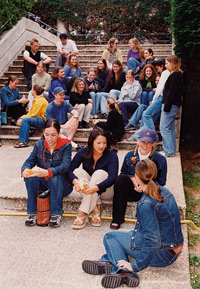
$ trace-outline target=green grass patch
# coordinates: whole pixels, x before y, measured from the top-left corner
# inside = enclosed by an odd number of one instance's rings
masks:
[[[191,267],[190,272],[190,282],[193,289],[200,289],[200,275],[196,273],[195,268],[193,267]]]
[[[200,185],[200,181],[199,170],[200,169],[196,168],[191,171],[187,171],[183,172],[183,180],[184,186],[185,186],[194,190],[196,190]]]
[[[196,242],[200,241],[200,236],[197,234],[189,234],[188,239],[189,246],[191,246],[191,247],[196,245]]]

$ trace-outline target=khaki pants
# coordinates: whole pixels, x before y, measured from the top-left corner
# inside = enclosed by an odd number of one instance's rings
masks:
[[[111,187],[107,188],[105,192],[100,195],[99,194],[95,192],[94,194],[87,195],[81,192],[79,192],[80,196],[82,197],[82,201],[79,210],[87,214],[90,214],[96,206],[97,204],[101,205],[101,199],[112,199],[114,194],[113,187],[112,185]],[[96,170],[91,177],[86,171],[81,168],[77,168],[74,172],[74,173],[79,180],[81,179],[82,180],[91,187],[96,185],[107,179],[108,175],[107,171],[101,170]]]
[[[88,105],[83,104],[79,104],[77,110],[79,113],[79,121],[83,121],[82,120],[88,123],[89,122],[90,116],[92,109],[92,104],[90,103],[86,104]]]

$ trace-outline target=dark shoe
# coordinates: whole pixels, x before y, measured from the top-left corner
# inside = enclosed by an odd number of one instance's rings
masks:
[[[29,147],[29,144],[25,142],[20,142],[20,143],[14,146],[14,148],[20,148]]]
[[[83,128],[82,122],[79,122],[79,124],[78,128],[81,129]]]
[[[103,113],[102,115],[101,113],[101,119],[107,119],[108,115],[107,113]]]
[[[88,123],[84,121],[82,121],[82,127],[88,129],[89,127]]]
[[[36,225],[36,215],[28,215],[28,217],[26,221],[25,220],[25,225],[28,226],[32,226]]]
[[[117,226],[113,225],[113,221],[110,225],[110,229],[116,230],[120,229],[120,224],[115,225]]]
[[[101,285],[102,283],[102,287],[107,288],[115,288],[119,287],[124,284],[125,284],[129,287],[137,287],[139,284],[139,279],[136,273],[126,272],[125,271],[122,273],[112,274],[106,275],[102,278]]]
[[[11,124],[12,126],[16,126],[17,120],[11,120]]]
[[[137,128],[130,123],[128,123],[124,128],[126,131],[135,129]]]
[[[85,146],[81,145],[78,144],[76,148],[75,148],[77,152]]]
[[[110,274],[112,272],[113,266],[110,262],[104,261],[94,261],[84,260],[82,263],[82,267],[83,271],[89,274],[95,275],[106,274]]]
[[[33,136],[35,132],[35,129],[30,129],[29,132],[29,137]]]
[[[57,215],[55,216],[51,216],[49,223],[49,226],[52,227],[59,227],[61,223],[62,219],[62,215]]]

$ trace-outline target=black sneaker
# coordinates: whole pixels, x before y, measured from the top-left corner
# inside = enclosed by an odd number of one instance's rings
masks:
[[[132,130],[136,128],[135,126],[134,126],[130,123],[129,123],[123,128],[128,131],[128,130]]]
[[[124,284],[125,284],[129,287],[137,287],[139,284],[139,279],[136,273],[126,272],[121,272],[123,273],[111,274],[105,275],[102,279],[101,283],[103,288],[115,288],[119,287]]]
[[[51,216],[49,223],[49,226],[52,227],[59,227],[61,223],[62,219],[62,215],[57,215],[55,216]]]
[[[28,217],[26,221],[25,220],[25,225],[28,226],[32,226],[36,225],[36,215],[28,215]]]
[[[102,115],[101,113],[101,119],[107,119],[108,115],[107,113],[103,113]]]

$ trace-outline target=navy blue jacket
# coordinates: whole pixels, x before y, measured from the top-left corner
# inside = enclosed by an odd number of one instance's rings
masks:
[[[77,168],[82,164],[83,165],[83,169],[91,176],[95,171],[100,169],[106,171],[108,174],[108,178],[106,179],[102,182],[98,184],[96,184],[100,190],[96,193],[100,194],[106,191],[107,188],[113,185],[116,178],[118,174],[118,165],[119,167],[117,154],[115,151],[111,151],[105,150],[102,156],[97,162],[95,168],[93,168],[94,164],[94,160],[93,158],[87,159],[89,158],[85,158],[86,148],[82,148],[81,150],[77,152],[73,159],[70,167],[69,176],[71,182],[76,178],[78,178],[74,175],[73,171]]]

